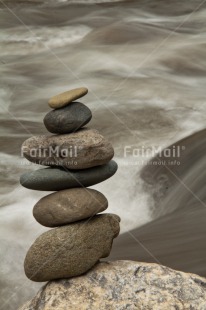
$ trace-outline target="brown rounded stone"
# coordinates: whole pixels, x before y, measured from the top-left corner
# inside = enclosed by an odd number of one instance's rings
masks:
[[[78,88],[67,91],[52,97],[52,98],[49,99],[48,103],[50,107],[55,109],[63,107],[76,100],[82,97],[88,93],[88,89],[84,87],[80,88]]]
[[[33,214],[36,220],[41,224],[47,227],[54,227],[64,225],[94,216],[94,215],[107,209],[108,205],[108,202],[105,196],[101,193],[93,189],[83,188],[75,188],[73,189],[63,190],[46,196],[39,200],[35,206],[34,205]]]
[[[50,136],[44,135],[38,136],[34,136],[28,139],[23,143],[22,148],[23,155],[30,161],[39,164],[47,166],[58,166],[65,167],[71,169],[85,169],[97,166],[106,164],[111,160],[114,155],[114,150],[110,142],[107,141],[97,130],[89,129],[82,129],[74,133],[61,135],[54,135]]]
[[[90,219],[84,221],[80,221],[72,224],[52,229],[42,234],[34,243],[30,248],[26,256],[24,266],[27,277],[32,280],[38,282],[48,281],[54,279],[68,278],[81,275],[87,271],[96,264],[99,260],[101,258],[107,257],[110,253],[113,241],[113,240],[119,233],[119,225],[120,219],[117,215],[111,214],[104,214],[100,215],[97,215]]]

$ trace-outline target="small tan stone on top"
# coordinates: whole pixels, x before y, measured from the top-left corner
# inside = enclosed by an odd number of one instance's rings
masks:
[[[48,103],[50,107],[56,109],[66,106],[73,101],[78,99],[82,97],[88,93],[88,89],[84,87],[80,88],[78,88],[68,91],[62,93],[52,97],[52,98],[49,99]]]

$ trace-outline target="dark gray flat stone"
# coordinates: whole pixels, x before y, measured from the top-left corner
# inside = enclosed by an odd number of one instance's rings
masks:
[[[77,187],[86,187],[94,185],[103,181],[109,178],[114,175],[118,167],[115,161],[111,160],[108,164],[104,165],[83,170],[66,170],[62,168],[51,168],[53,167],[41,169],[34,171],[25,173],[20,177],[20,181],[21,185],[29,189],[47,191],[57,191]]]
[[[83,104],[79,102],[72,102],[72,103],[65,107],[59,109],[53,110],[46,114],[44,118],[44,124],[48,131],[52,133],[59,134],[64,134],[76,131],[85,125],[91,120],[92,116],[92,114],[89,108]]]

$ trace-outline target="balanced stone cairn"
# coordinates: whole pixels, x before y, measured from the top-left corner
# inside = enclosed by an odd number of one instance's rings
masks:
[[[56,227],[40,235],[30,248],[26,256],[24,266],[27,277],[34,281],[40,282],[82,275],[92,267],[102,258],[109,256],[114,238],[118,236],[120,218],[113,214],[96,214],[107,209],[108,202],[105,196],[96,190],[85,188],[101,182],[111,177],[117,170],[117,165],[115,161],[111,160],[114,155],[113,146],[95,129],[81,128],[91,120],[92,116],[90,109],[84,104],[74,101],[87,94],[88,90],[84,88],[78,88],[52,97],[49,101],[49,106],[53,109],[44,117],[44,123],[48,131],[55,135],[49,135],[33,136],[25,141],[22,146],[23,154],[29,161],[49,167],[26,173],[21,176],[20,182],[24,187],[35,190],[48,191],[56,191],[39,200],[34,207],[33,212],[34,218],[42,225],[48,227]]]

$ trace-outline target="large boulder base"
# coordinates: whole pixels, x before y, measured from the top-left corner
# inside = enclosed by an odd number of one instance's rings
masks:
[[[130,261],[115,261],[113,262],[103,262],[98,264],[84,275],[75,278],[49,282],[46,286],[44,286],[36,296],[19,310],[63,310],[67,309],[72,310],[138,310],[206,310],[206,279],[193,274],[185,273],[168,268],[160,265]]]

